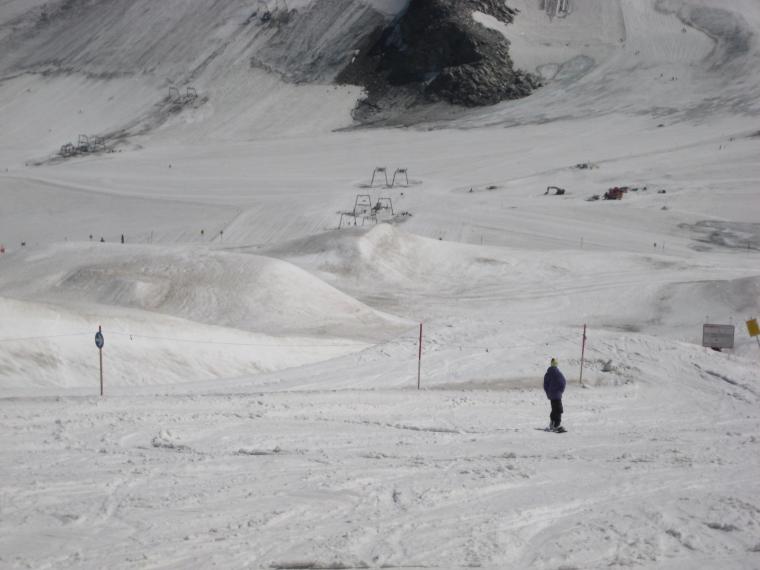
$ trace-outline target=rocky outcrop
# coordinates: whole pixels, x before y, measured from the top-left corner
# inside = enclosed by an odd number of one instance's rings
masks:
[[[507,99],[526,97],[538,86],[538,79],[533,75],[515,70],[509,54],[509,42],[503,35],[476,22],[471,15],[476,11],[490,15],[505,23],[511,23],[517,13],[501,0],[411,0],[407,10],[386,28],[377,32],[338,77],[339,82],[358,84],[366,88],[367,96],[359,110],[359,114],[372,115],[372,109],[387,109],[389,100],[398,103],[401,92],[408,106],[438,101],[469,107],[491,105]]]

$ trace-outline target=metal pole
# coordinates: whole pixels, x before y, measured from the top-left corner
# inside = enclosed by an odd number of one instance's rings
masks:
[[[420,322],[419,342],[418,363],[418,380],[417,387],[420,391],[421,381],[421,362],[422,348],[423,328],[423,324]]]
[[[582,377],[583,373],[583,369],[585,356],[585,346],[587,337],[586,334],[587,326],[585,323],[583,329],[582,348],[582,352],[580,370],[580,380],[579,380],[581,387],[583,384]]]
[[[100,375],[100,396],[102,397],[104,394],[103,370],[103,368],[102,348],[99,348],[99,353]],[[99,330],[102,334],[102,329],[100,325]]]

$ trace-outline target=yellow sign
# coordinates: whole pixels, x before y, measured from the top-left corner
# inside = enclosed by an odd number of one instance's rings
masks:
[[[756,318],[751,320],[747,321],[747,327],[750,337],[756,337],[760,336],[760,326]]]

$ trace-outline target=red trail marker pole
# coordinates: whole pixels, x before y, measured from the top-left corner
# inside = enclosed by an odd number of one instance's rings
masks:
[[[417,386],[418,390],[420,390],[421,384],[421,361],[422,349],[423,329],[423,325],[424,324],[420,323],[419,336],[419,341],[418,364],[418,376],[417,381],[418,379]]]
[[[585,347],[587,338],[586,334],[587,326],[585,323],[583,327],[582,350],[580,370],[580,377],[579,381],[581,386],[583,386],[582,375],[583,377],[583,370],[585,355]]]

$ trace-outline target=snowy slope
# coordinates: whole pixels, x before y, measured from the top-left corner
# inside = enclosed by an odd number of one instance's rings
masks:
[[[760,566],[758,479],[758,344],[745,333],[744,320],[760,315],[760,129],[758,43],[760,7],[754,0],[573,0],[567,17],[549,19],[539,1],[513,0],[521,15],[506,29],[475,13],[474,17],[510,38],[516,63],[546,76],[546,86],[525,100],[472,111],[424,110],[416,128],[355,129],[349,114],[360,92],[327,84],[351,34],[404,9],[402,0],[287,2],[300,13],[286,38],[251,17],[256,2],[0,1],[0,245],[0,469],[0,567],[6,568],[540,568],[754,569]],[[566,376],[564,436],[543,432],[550,411],[540,381],[552,356]],[[52,152],[79,134],[111,134],[121,142],[111,154],[50,161]],[[358,195],[392,200],[396,215],[337,229],[341,213],[353,209]],[[736,325],[735,349],[718,352],[700,346],[703,322]],[[200,101],[175,113],[167,100],[169,85],[197,87]],[[391,188],[369,181],[377,166],[408,169],[409,183]],[[106,398],[99,398],[98,354],[92,338],[103,326]],[[635,186],[621,201],[588,201],[613,186]],[[580,387],[582,325],[588,326]],[[563,196],[545,195],[548,185],[567,189]]]
[[[5,317],[0,335],[6,340],[3,351],[5,388],[23,386],[33,379],[35,384],[78,386],[92,382],[81,370],[91,368],[90,346],[81,339],[93,335],[82,332],[107,322],[105,335],[116,334],[113,351],[117,359],[110,363],[109,386],[198,380],[285,368],[362,349],[371,343],[394,335],[410,326],[402,320],[378,313],[294,267],[272,259],[185,249],[164,249],[135,246],[70,244],[5,257],[1,285]],[[45,352],[52,353],[41,370],[33,366],[34,362]],[[230,353],[221,364],[215,360],[228,349]],[[146,364],[135,365],[136,355]]]
[[[727,372],[726,362],[681,350],[675,352],[694,359],[692,389],[686,396],[672,385],[634,384],[616,388],[570,392],[566,403],[572,431],[560,437],[537,430],[547,405],[533,391],[375,391],[182,396],[63,399],[59,402],[24,400],[6,404],[2,427],[13,436],[4,442],[3,493],[8,499],[2,523],[3,561],[11,564],[71,568],[124,567],[203,568],[213,564],[244,568],[299,568],[425,566],[457,569],[471,567],[599,568],[613,566],[678,569],[698,567],[753,568],[757,560],[757,419],[751,412],[757,394],[750,379]],[[632,339],[618,347],[651,353],[652,345]],[[694,427],[694,415],[721,423]],[[683,363],[672,362],[671,372],[683,370]],[[717,367],[726,381],[714,376]]]
[[[506,106],[499,112],[490,112],[477,119],[478,124],[506,121],[510,122],[584,115],[595,115],[621,111],[650,115],[661,118],[698,120],[705,116],[725,111],[758,113],[757,100],[751,95],[759,88],[756,70],[760,53],[756,33],[760,19],[760,8],[755,2],[741,1],[719,4],[694,0],[617,0],[610,2],[579,0],[572,2],[573,8],[568,17],[550,19],[537,3],[520,0],[522,17],[507,29],[483,16],[478,17],[482,22],[501,31],[513,42],[515,61],[559,84],[525,101]]]
[[[322,0],[294,3],[288,26],[261,21],[262,6],[248,2],[132,2],[52,3],[43,8],[31,4],[23,14],[15,3],[0,7],[0,46],[1,100],[5,101],[2,128],[14,137],[5,143],[10,154],[21,147],[45,155],[83,134],[117,138],[171,125],[204,122],[202,139],[224,132],[226,138],[254,138],[264,133],[321,132],[350,123],[350,111],[360,91],[346,87],[337,91],[316,85],[293,85],[306,80],[326,84],[348,60],[359,39],[404,6],[402,1],[384,0],[371,4],[356,0]],[[171,87],[176,87],[184,94],[188,86],[198,90],[200,103],[184,110],[178,120],[165,104]],[[176,136],[193,139],[199,136],[198,130],[178,130]],[[12,120],[13,116],[28,118],[20,124]]]
[[[289,336],[255,333],[162,315],[151,311],[127,310],[111,306],[89,304],[85,307],[72,303],[65,306],[49,303],[13,301],[4,297],[0,302],[3,318],[0,330],[3,340],[0,368],[3,372],[2,388],[6,396],[13,393],[59,394],[62,389],[79,389],[86,393],[99,390],[99,365],[92,334],[103,322],[106,345],[104,349],[105,392],[110,395],[117,387],[163,386],[213,380],[219,378],[259,374],[312,363],[358,351],[368,347],[366,342],[350,339]]]
[[[522,16],[503,33],[512,34],[516,60],[526,67],[559,66],[578,57],[594,59],[583,74],[555,78],[531,99],[470,114],[456,123],[468,130],[325,132],[345,124],[356,92],[319,85],[293,85],[262,69],[250,69],[253,52],[288,58],[290,43],[271,43],[276,31],[257,22],[241,23],[250,6],[232,3],[195,10],[192,5],[119,5],[119,11],[96,1],[89,10],[58,13],[49,7],[49,22],[40,24],[40,5],[3,4],[4,41],[15,48],[2,59],[6,70],[26,70],[2,82],[4,141],[0,179],[3,195],[1,244],[17,253],[22,242],[57,260],[26,272],[37,253],[4,259],[4,295],[30,302],[44,299],[60,304],[93,302],[267,333],[308,334],[347,326],[341,315],[366,310],[350,303],[293,320],[289,305],[252,318],[251,305],[267,305],[278,283],[228,277],[229,270],[208,272],[209,255],[251,275],[273,261],[250,261],[250,254],[265,254],[294,262],[367,305],[413,320],[468,314],[474,309],[449,304],[468,295],[477,309],[516,298],[506,313],[531,319],[561,309],[557,321],[567,325],[589,322],[616,330],[622,327],[697,342],[700,322],[710,316],[739,324],[757,308],[753,247],[757,244],[756,142],[749,98],[726,107],[709,94],[752,86],[758,10],[751,2],[715,9],[698,2],[579,2],[565,19],[550,19],[533,3],[518,3]],[[312,249],[338,225],[338,212],[350,209],[359,193],[392,198],[396,209],[410,212],[401,234],[350,235],[337,252],[304,255],[302,243]],[[22,161],[44,157],[64,139],[84,130],[143,132],[116,153],[36,167],[25,167]],[[188,72],[212,93],[204,105],[162,118],[153,116],[167,86]],[[403,8],[403,2],[369,6],[353,3],[342,24],[329,20],[337,5],[321,2],[295,7],[331,30],[321,45],[373,9],[386,17]],[[161,264],[177,265],[188,277],[176,291],[171,278],[154,305],[136,294],[143,270],[161,284]],[[366,188],[373,166],[409,167],[413,184],[408,188]],[[106,260],[88,259],[98,248],[50,245],[72,240],[117,242],[124,233],[131,253]],[[587,197],[622,183],[647,188],[619,203],[586,202]],[[486,254],[461,253],[447,241],[511,248]],[[44,284],[49,276],[70,275],[78,287],[18,286],[28,280]],[[683,112],[698,98],[716,109],[693,122]],[[287,294],[297,300],[303,290],[326,291],[322,282],[305,280]],[[385,331],[362,331],[349,325],[345,337],[386,338]],[[476,127],[520,120],[540,122],[514,129]],[[446,241],[422,245],[399,237],[411,233]],[[205,291],[218,289],[220,280],[232,285],[207,306]],[[543,196],[549,184],[569,189],[565,197]],[[373,240],[395,249],[392,257],[378,256]],[[102,32],[95,38],[83,30],[96,19]],[[56,52],[56,73],[39,73]],[[677,80],[668,79],[666,69],[689,72]],[[585,160],[599,168],[580,170],[572,166]],[[156,243],[178,247],[170,257]],[[678,100],[679,110],[665,108],[664,100]],[[556,286],[574,281],[574,294]],[[360,316],[359,320],[374,328],[374,317]],[[123,71],[104,76],[100,66]],[[195,34],[209,41],[186,43]],[[156,130],[142,130],[154,117]]]
[[[0,124],[13,138],[4,138],[4,155],[18,161],[44,158],[81,134],[99,134],[119,138],[161,128],[169,141],[243,140],[272,136],[313,134],[351,125],[350,111],[360,93],[357,89],[304,84],[304,80],[326,83],[350,57],[361,36],[403,8],[404,2],[363,3],[357,0],[322,0],[297,6],[295,22],[283,28],[265,25],[255,18],[246,24],[253,11],[248,3],[228,2],[196,6],[193,2],[157,3],[93,3],[87,7],[48,9],[48,19],[41,24],[39,5],[19,15],[17,2],[4,6],[0,16],[6,34],[0,88],[5,111]],[[548,118],[585,117],[622,111],[663,118],[696,118],[726,109],[755,110],[756,76],[746,71],[756,67],[758,53],[753,31],[760,20],[757,6],[751,2],[716,8],[701,3],[576,0],[568,17],[549,19],[536,2],[518,1],[519,19],[506,28],[479,14],[475,18],[502,31],[513,42],[513,56],[520,67],[539,72],[552,81],[536,95],[521,102],[500,105],[483,113],[473,110],[458,126],[543,121]],[[204,103],[176,114],[167,112],[165,103],[169,87],[196,87]],[[647,83],[647,90],[629,88]]]

